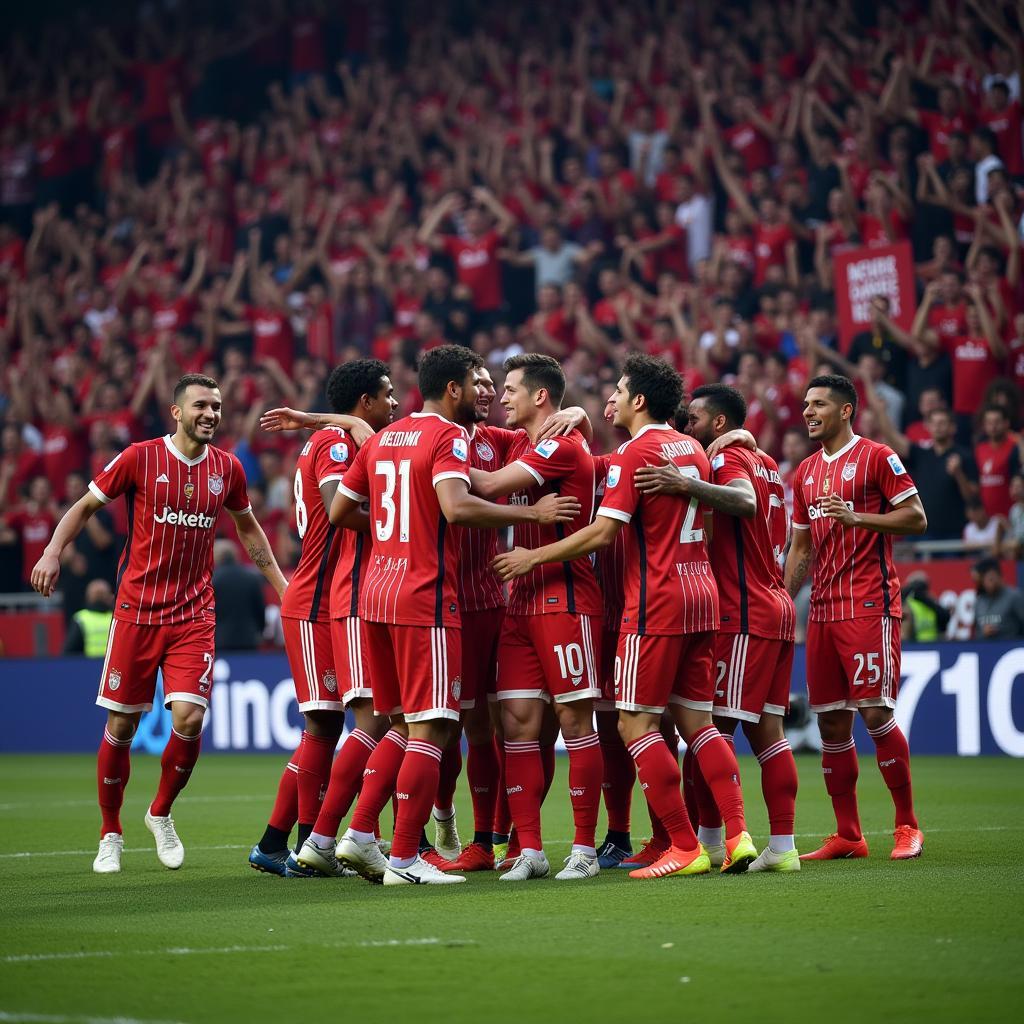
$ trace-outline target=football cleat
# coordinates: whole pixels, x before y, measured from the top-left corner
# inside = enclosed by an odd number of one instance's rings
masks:
[[[565,867],[555,875],[556,880],[578,880],[595,877],[601,871],[597,854],[591,855],[579,850],[571,852],[564,861]]]
[[[770,872],[787,873],[800,871],[800,856],[795,849],[780,853],[773,851],[770,846],[765,848],[747,868],[747,872]]]
[[[837,834],[832,834],[825,839],[821,847],[814,851],[800,856],[800,861],[817,860],[848,859],[863,858],[869,855],[868,846],[863,836],[857,840],[847,839]]]
[[[312,840],[307,838],[300,849],[289,860],[289,867],[293,863],[297,870],[296,877],[311,877],[315,875],[323,877],[344,877],[341,873],[345,870],[335,856],[336,843],[326,846],[321,846]],[[308,873],[298,875],[299,871]]]
[[[607,869],[619,867],[622,862],[632,855],[632,849],[626,849],[617,845],[607,840],[598,851],[598,858],[599,864],[602,869]]]
[[[716,868],[721,868],[726,858],[726,847],[724,842],[719,844],[703,845],[709,859],[711,867]]]
[[[459,857],[454,861],[448,863],[441,869],[448,871],[473,872],[493,870],[495,866],[495,860],[493,851],[477,843],[470,843],[463,848]]]
[[[638,852],[620,862],[619,867],[630,869],[649,866],[662,857],[669,850],[669,845],[656,838],[651,838],[645,842]]]
[[[144,822],[147,828],[153,835],[155,840],[158,859],[167,868],[173,870],[180,868],[184,860],[185,852],[183,845],[176,832],[172,816],[154,816],[147,810],[144,818]]]
[[[923,843],[924,837],[922,831],[909,825],[902,825],[897,827],[894,833],[895,844],[890,859],[895,860],[901,860],[914,859],[920,857],[923,851]]]
[[[284,877],[286,874],[286,863],[289,858],[289,851],[285,849],[271,853],[264,852],[257,843],[251,850],[248,859],[249,864],[254,870]]]
[[[410,866],[400,868],[389,865],[384,873],[383,882],[384,886],[411,884],[451,884],[464,882],[465,878],[461,875],[447,874],[435,867],[418,855],[416,859]]]
[[[285,877],[292,878],[309,878],[322,877],[319,872],[299,864],[295,852],[290,852],[286,860],[285,869]],[[339,864],[339,871],[342,869]]]
[[[550,865],[543,852],[536,856],[531,856],[524,853],[519,855],[509,869],[498,880],[517,882],[547,877],[550,872]]]
[[[124,843],[122,834],[110,832],[105,834],[100,841],[98,851],[93,863],[93,872],[98,873],[117,873],[121,871],[121,859]]]
[[[418,852],[418,857],[439,870],[445,870],[450,866],[451,862],[432,847],[426,847]]]
[[[364,843],[347,836],[341,839],[337,846],[337,859],[345,866],[350,868],[372,883],[379,884],[383,881],[385,872],[389,867],[388,861],[383,855],[375,840]]]
[[[731,840],[726,839],[726,856],[720,868],[721,873],[743,873],[757,857],[757,851],[748,832],[743,831]]]
[[[697,848],[689,851],[672,846],[657,860],[650,865],[630,871],[629,877],[639,879],[656,879],[677,876],[688,876],[708,873],[712,866],[705,848],[698,844]]]
[[[434,847],[436,851],[444,860],[449,861],[455,860],[461,852],[461,842],[458,832],[455,812],[447,819],[439,819],[432,813],[435,829],[435,840]]]

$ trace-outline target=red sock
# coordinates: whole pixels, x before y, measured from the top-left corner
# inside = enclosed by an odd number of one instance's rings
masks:
[[[554,745],[548,745],[540,744],[540,751],[543,774],[543,790],[541,800],[542,804],[546,798],[552,785],[555,773],[556,763],[556,757]]]
[[[157,793],[150,807],[150,814],[159,817],[169,815],[173,802],[187,784],[200,753],[201,743],[201,734],[189,737],[178,733],[173,729],[164,750],[161,761],[161,775]]]
[[[467,761],[467,777],[472,799],[474,819],[474,832],[490,835],[495,816],[495,808],[500,778],[500,770],[497,755],[493,741],[489,738],[484,744],[469,745]]]
[[[505,782],[511,816],[517,830],[520,848],[542,850],[541,829],[541,805],[543,798],[545,781],[540,744],[536,741],[505,741]]]
[[[660,732],[655,731],[644,735],[629,745],[628,750],[636,765],[638,775],[649,805],[674,846],[687,851],[696,849],[698,844],[687,814],[680,790],[681,775],[678,764],[672,756]]]
[[[711,829],[722,827],[722,816],[711,789],[703,775],[696,755],[692,755],[691,759],[692,783],[693,792],[697,808],[698,826]],[[687,753],[691,753],[689,747]]]
[[[355,729],[348,736],[334,760],[324,800],[313,829],[319,835],[336,837],[341,821],[347,813],[363,782],[363,772],[370,757],[378,743],[363,730]]]
[[[504,744],[495,736],[494,745],[498,766],[497,797],[495,805],[492,833],[499,835],[507,835],[511,832],[512,823],[505,783],[505,753]]]
[[[688,747],[683,756],[681,776],[684,802],[693,830],[700,826],[700,813],[694,778],[694,756]]]
[[[595,732],[587,736],[566,741],[569,758],[569,788],[575,827],[574,846],[594,849],[601,797],[601,781],[604,773],[599,735]]]
[[[462,770],[463,763],[461,738],[443,751],[438,785],[434,805],[439,811],[446,812],[454,809],[454,797],[459,776]]]
[[[101,837],[108,833],[122,833],[119,815],[130,773],[130,750],[133,737],[123,740],[116,739],[106,728],[97,754],[97,769],[98,801],[102,816]]]
[[[296,823],[298,818],[297,762],[303,747],[306,735],[303,730],[296,750],[282,772],[271,814],[268,823],[271,827],[288,834]]]
[[[897,724],[895,718],[891,718],[887,723],[875,730],[867,730],[875,744],[877,761],[883,778],[889,790],[895,806],[895,825],[919,826],[914,810],[911,779],[909,746],[905,736]]]
[[[827,792],[831,798],[836,818],[838,834],[846,839],[857,840],[862,836],[857,805],[856,787],[859,771],[855,742],[851,734],[848,739],[834,743],[822,742],[822,767]]]
[[[315,822],[325,795],[325,791],[332,766],[332,760],[337,743],[337,737],[325,737],[313,736],[306,733],[300,747],[296,761],[298,770],[297,779],[297,819],[300,824],[311,825]]]
[[[771,835],[781,836],[794,834],[795,807],[798,784],[797,768],[789,742],[784,738],[772,744],[756,755],[761,768],[761,782],[763,794],[768,813]]]
[[[392,860],[404,860],[416,856],[424,827],[430,815],[431,807],[437,792],[442,758],[442,749],[435,744],[422,740],[410,739],[396,781],[396,795],[398,799],[398,810],[391,852]]]
[[[407,746],[407,738],[392,728],[385,734],[368,760],[364,769],[361,789],[355,811],[350,823],[352,829],[365,833],[373,833],[376,829],[379,816],[395,791],[397,778],[403,762]]]
[[[746,829],[742,795],[739,783],[739,771],[732,745],[724,739],[715,726],[711,725],[698,730],[691,738],[689,745],[693,750],[695,761],[695,783],[698,770],[710,789],[725,825],[725,838],[730,839]],[[701,812],[701,826],[710,827],[703,820],[703,806]],[[698,784],[698,797],[701,792]]]
[[[634,762],[621,739],[618,736],[601,741],[601,750],[604,768],[602,787],[602,791],[607,814],[609,831],[630,833],[631,800],[637,772]]]

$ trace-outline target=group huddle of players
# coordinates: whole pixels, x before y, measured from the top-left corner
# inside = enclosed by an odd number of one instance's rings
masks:
[[[868,856],[857,813],[854,714],[863,716],[896,809],[894,860],[920,856],[923,838],[914,814],[907,743],[894,718],[900,659],[900,590],[892,559],[892,535],[924,532],[926,521],[916,489],[895,452],[851,432],[858,397],[850,380],[832,375],[811,380],[803,411],[810,437],[822,445],[794,475],[792,536],[778,467],[742,428],[747,409],[739,391],[720,383],[697,388],[684,410],[682,378],[667,363],[638,353],[628,356],[604,413],[623,433],[623,444],[611,455],[591,455],[584,411],[560,408],[567,383],[558,361],[529,352],[506,360],[502,397],[506,428],[488,424],[496,387],[478,355],[458,345],[426,352],[418,371],[423,410],[396,422],[388,367],[375,360],[352,361],[334,370],[328,386],[329,415],[275,409],[263,418],[267,430],[315,428],[297,460],[293,491],[302,556],[287,584],[251,512],[238,459],[210,445],[220,418],[220,394],[213,379],[189,374],[174,390],[175,434],[132,446],[110,463],[59,525],[32,578],[42,594],[53,592],[64,548],[103,503],[125,494],[130,522],[98,701],[109,713],[97,764],[102,837],[94,871],[121,870],[121,808],[137,720],[152,704],[158,666],[173,721],[157,795],[144,817],[163,865],[179,868],[185,852],[169,812],[197,760],[213,662],[211,573],[213,528],[220,508],[227,508],[252,559],[282,596],[280,615],[305,731],[282,775],[269,824],[248,860],[258,870],[289,876],[359,875],[387,885],[463,883],[468,872],[499,869],[504,882],[547,877],[540,811],[554,777],[554,744],[560,732],[568,752],[574,841],[557,880],[587,879],[612,866],[644,880],[709,872],[798,871],[802,860]],[[822,731],[824,776],[838,831],[801,859],[793,841],[798,772],[782,727],[789,696],[797,594],[813,564],[807,662],[809,697]],[[732,733],[740,722],[760,765],[771,836],[759,854],[747,830]],[[474,840],[461,846],[453,806],[465,733]],[[635,854],[630,841],[630,799],[638,777],[648,805],[653,835]],[[380,838],[381,815],[394,806],[391,847]],[[602,792],[608,811],[608,836],[595,843]],[[336,754],[348,710],[355,725]],[[678,738],[687,746],[680,772]],[[434,818],[434,846],[424,831]]]

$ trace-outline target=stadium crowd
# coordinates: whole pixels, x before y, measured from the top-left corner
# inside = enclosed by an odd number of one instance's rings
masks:
[[[257,0],[243,5],[149,4],[130,20],[95,29],[91,13],[6,39],[0,76],[0,590],[20,589],[65,507],[124,445],[166,430],[165,398],[181,372],[211,372],[221,383],[226,411],[218,442],[243,461],[255,512],[284,567],[299,554],[292,510],[295,437],[259,432],[259,414],[274,406],[320,407],[330,368],[357,355],[387,360],[404,414],[417,407],[416,355],[447,341],[473,346],[494,368],[523,349],[557,356],[605,451],[613,440],[600,413],[625,353],[636,348],[672,361],[691,387],[719,379],[737,385],[750,403],[748,426],[789,475],[810,450],[800,412],[807,379],[835,369],[857,378],[863,394],[857,432],[889,444],[904,457],[925,501],[932,539],[964,539],[980,552],[1019,556],[1024,545],[1021,421],[1024,360],[1021,70],[1024,9],[990,0],[864,5],[818,1],[700,4],[569,2],[558,5],[394,2],[386,21],[376,5]],[[839,342],[830,259],[841,246],[912,242],[920,304],[912,329],[902,330],[876,298],[871,328],[846,345]],[[82,606],[90,579],[113,579],[125,503],[97,514],[67,556],[63,579],[67,614]]]

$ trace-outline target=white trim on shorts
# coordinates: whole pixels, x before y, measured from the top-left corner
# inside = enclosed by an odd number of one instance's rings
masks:
[[[540,688],[535,689],[498,690],[494,698],[499,701],[513,699],[538,699],[547,703],[551,703],[551,698],[547,691]]]
[[[172,692],[164,695],[163,707],[168,708],[172,702],[177,701],[194,704],[205,709],[209,709],[209,700],[199,695],[185,692]]]
[[[95,702],[97,706],[124,713],[147,712],[152,710],[153,706],[152,702],[134,705],[122,704],[111,700],[105,697],[99,696]]]
[[[713,713],[713,701],[694,701],[677,696],[679,695],[671,694],[669,700],[669,704],[686,708],[692,710]]]
[[[342,701],[306,701],[298,704],[298,710],[303,713],[310,711],[316,711],[320,710],[327,711],[332,711],[340,713],[344,713],[345,705]]]
[[[630,712],[636,712],[656,714],[661,714],[667,709],[663,706],[648,706],[635,703],[615,701],[614,705],[615,709]]]
[[[726,718],[755,723],[760,721],[761,715],[751,712],[745,711],[741,709],[714,705],[712,709],[713,715]]]
[[[442,719],[459,720],[459,712],[455,710],[445,707],[443,708],[435,708],[420,712],[410,713],[405,713],[404,718],[406,722],[411,723],[430,720]]]

